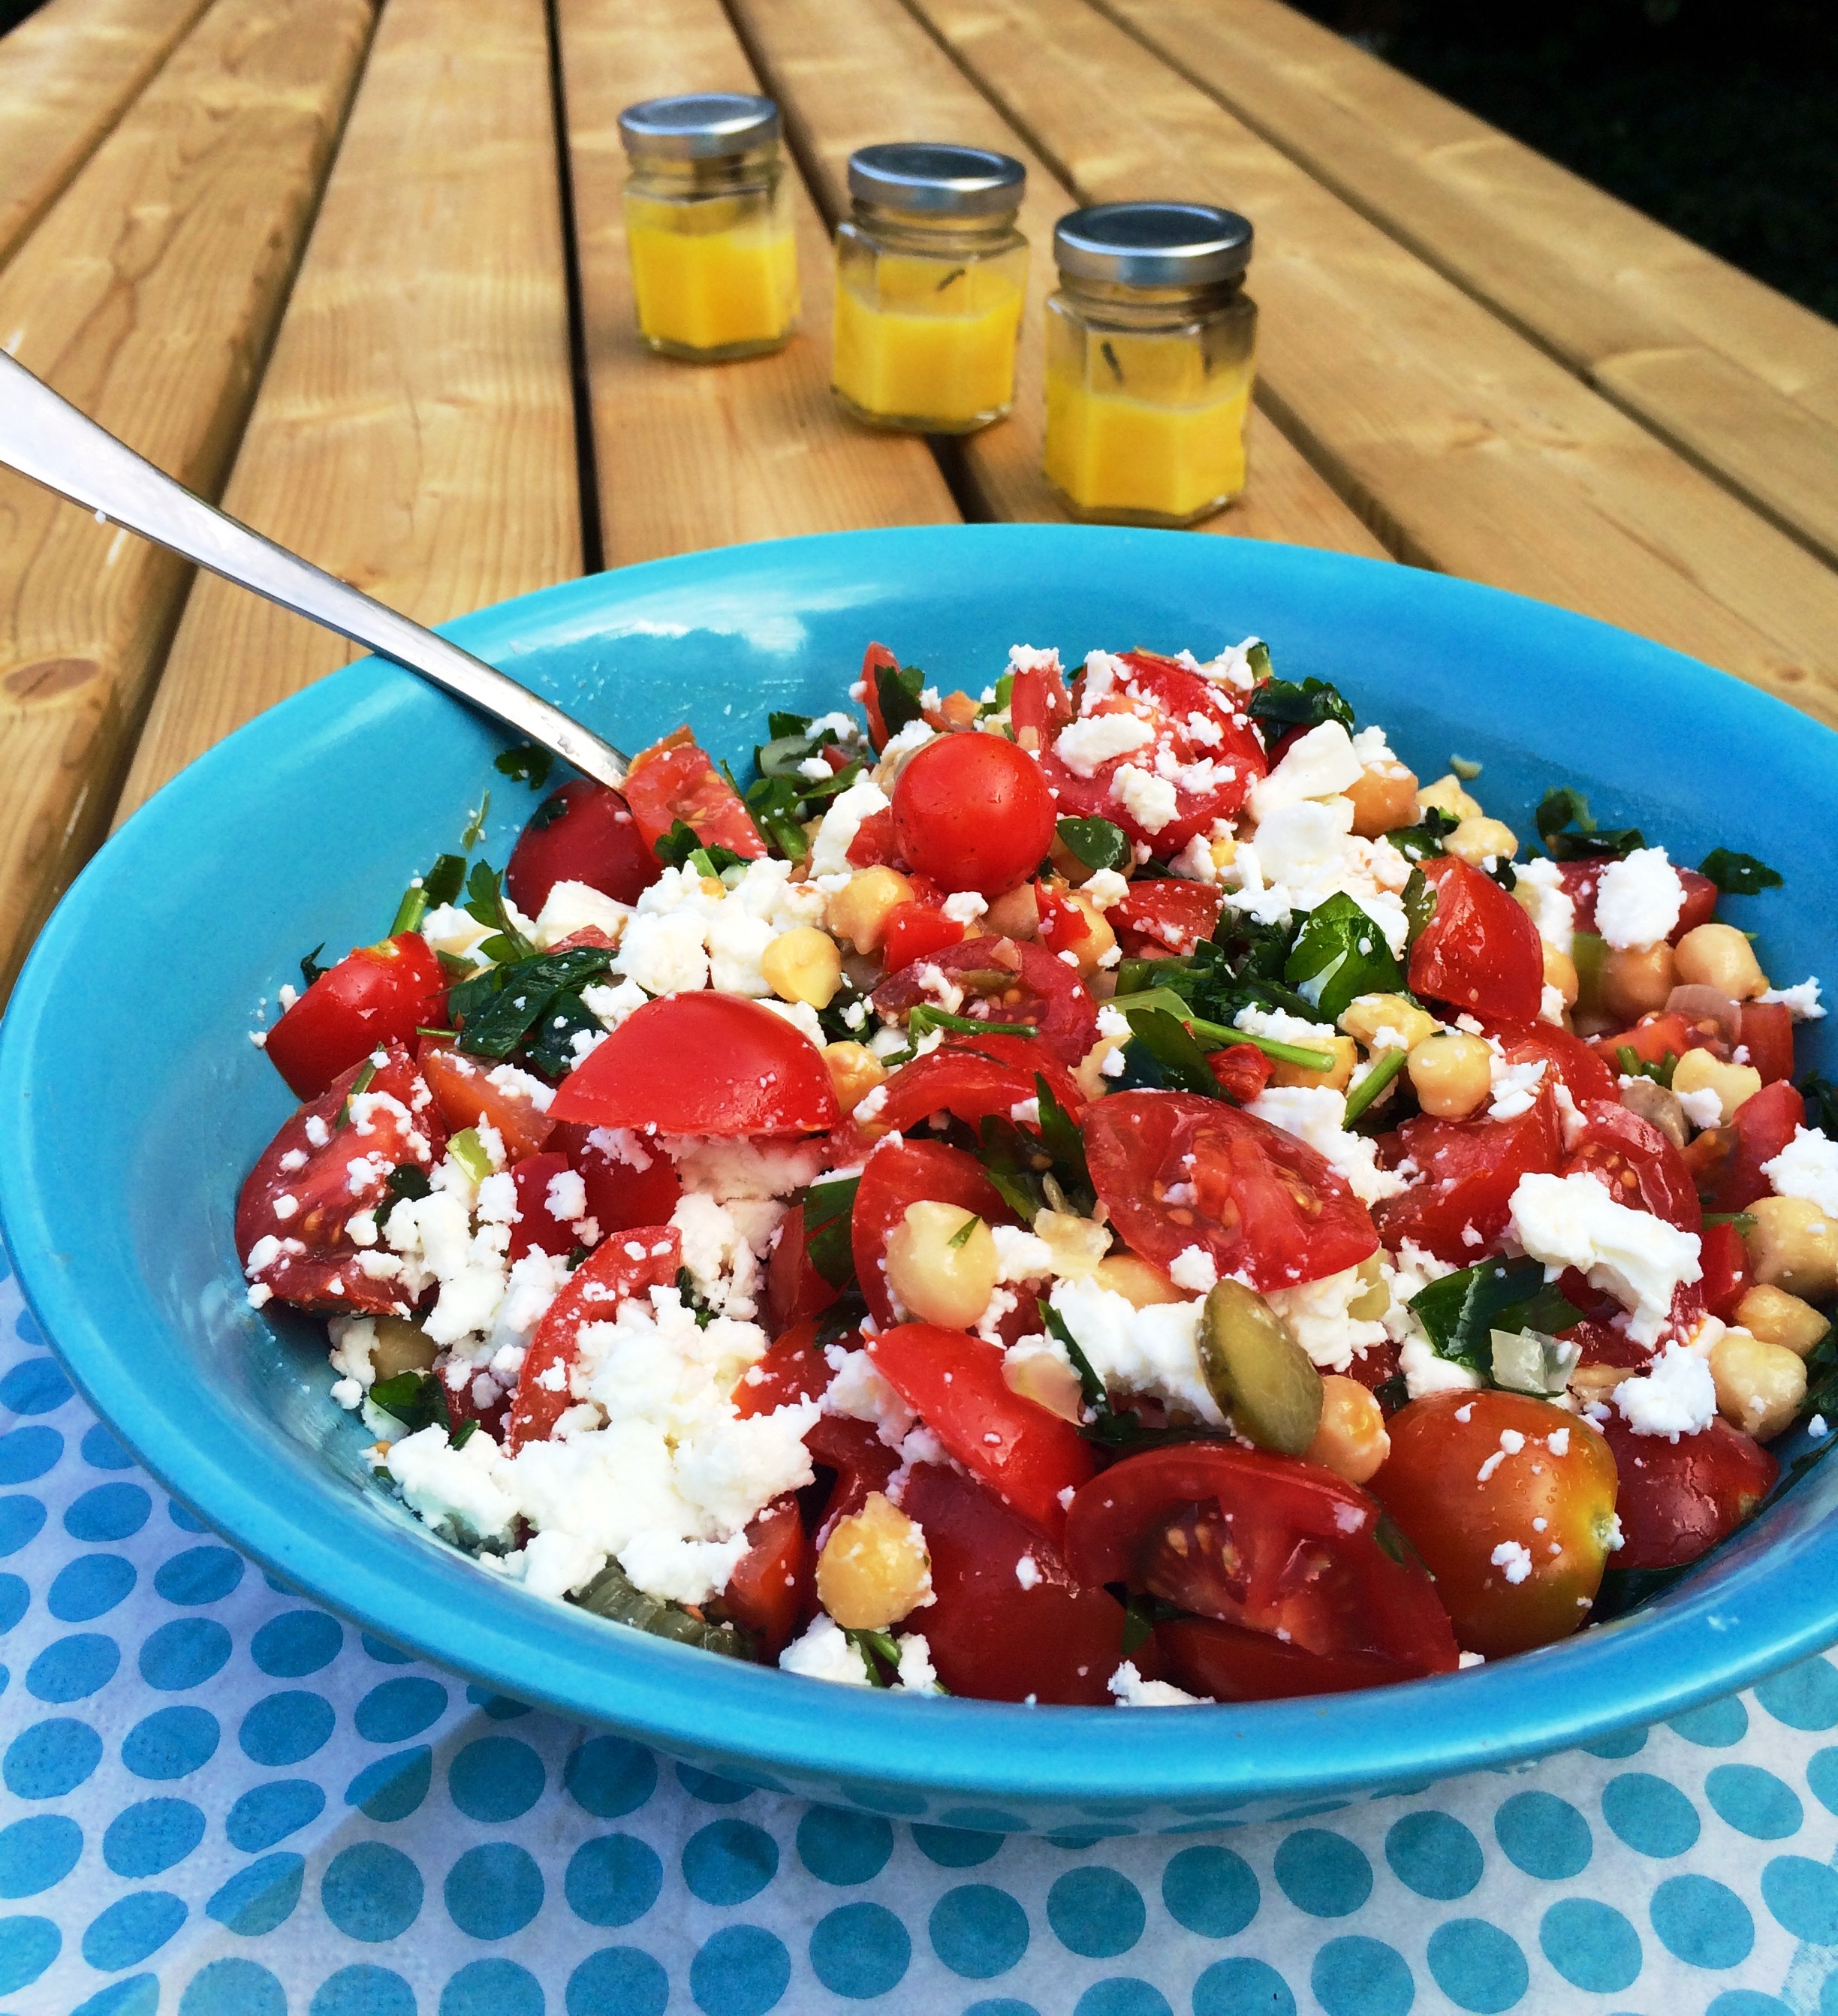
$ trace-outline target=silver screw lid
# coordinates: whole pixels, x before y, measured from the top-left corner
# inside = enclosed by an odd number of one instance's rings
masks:
[[[619,128],[627,151],[644,151],[682,159],[708,159],[739,155],[778,143],[780,129],[779,111],[773,99],[751,94],[703,93],[655,98],[629,106],[620,114]]]
[[[1201,286],[1221,283],[1243,274],[1251,257],[1253,225],[1240,214],[1209,205],[1163,201],[1139,201],[1102,204],[1076,211],[1059,220],[1054,231],[1054,255],[1061,272],[1072,277],[1142,286]]]
[[[890,208],[945,217],[979,217],[1017,210],[1025,193],[1026,170],[1019,160],[998,152],[953,144],[905,142],[877,144],[860,149],[850,156],[848,183],[854,198]]]

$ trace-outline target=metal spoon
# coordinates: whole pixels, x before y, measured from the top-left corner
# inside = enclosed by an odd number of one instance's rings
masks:
[[[3,351],[0,352],[0,463],[104,517],[353,641],[437,684],[599,782],[617,787],[622,784],[628,764],[622,753],[495,668],[239,523],[188,491],[63,398]]]

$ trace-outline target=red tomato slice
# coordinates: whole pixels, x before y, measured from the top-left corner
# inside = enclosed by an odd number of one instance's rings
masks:
[[[1526,910],[1489,876],[1452,856],[1442,856],[1419,864],[1437,894],[1435,912],[1410,950],[1408,982],[1413,992],[1491,1020],[1531,1024],[1538,1017],[1543,986],[1543,949],[1538,931]]]
[[[975,1211],[991,1223],[1012,1223],[1013,1218],[980,1165],[966,1152],[934,1142],[890,1139],[872,1150],[864,1165],[853,1208],[851,1234],[857,1279],[872,1315],[882,1327],[902,1320],[894,1305],[883,1269],[887,1244],[911,1204],[930,1199]]]
[[[1041,945],[982,935],[950,947],[884,979],[871,997],[875,1008],[885,1017],[902,1014],[923,1003],[939,1006],[933,970],[962,990],[964,998],[958,1012],[969,1019],[1035,1026],[1041,1042],[1066,1064],[1075,1064],[1088,1053],[1097,1035],[1097,1009],[1074,971]]]
[[[923,1528],[930,1558],[934,1602],[917,1614],[940,1679],[955,1696],[1088,1707],[1110,1705],[1108,1683],[1120,1661],[1124,1612],[1114,1597],[1075,1579],[1056,1549],[969,1477],[942,1466],[922,1464],[911,1471],[901,1507]],[[1152,1643],[1135,1654],[1140,1670],[1153,1672]],[[1016,1573],[1024,1558],[1034,1563],[1025,1587]]]
[[[1574,925],[1578,931],[1595,931],[1595,908],[1601,877],[1611,863],[1606,857],[1559,864],[1559,878],[1574,907]],[[1685,896],[1678,920],[1668,938],[1674,945],[1688,931],[1714,919],[1718,892],[1715,884],[1696,870],[1674,866]]]
[[[682,1185],[673,1164],[657,1143],[577,1124],[559,1123],[552,1127],[548,1144],[565,1154],[570,1164],[582,1177],[590,1215],[595,1220],[602,1237],[636,1226],[667,1222],[682,1197]]]
[[[1581,1106],[1585,1130],[1559,1172],[1564,1175],[1587,1172],[1602,1183],[1616,1201],[1632,1208],[1645,1210],[1682,1230],[1696,1233],[1702,1228],[1702,1211],[1690,1172],[1678,1148],[1655,1126],[1611,1100],[1591,1100]]]
[[[497,1390],[497,1381],[471,1363],[447,1351],[436,1359],[435,1372],[441,1379],[451,1432],[457,1435],[469,1420],[495,1441],[502,1441],[512,1397]],[[481,1405],[480,1392],[487,1396]]]
[[[1164,877],[1130,881],[1124,899],[1106,912],[1107,920],[1119,931],[1132,932],[1181,956],[1190,953],[1199,940],[1211,938],[1223,908],[1223,893],[1214,887],[1182,879]]]
[[[620,902],[634,903],[643,889],[657,879],[661,869],[620,794],[589,779],[574,779],[550,794],[520,836],[505,872],[505,887],[512,899],[527,916],[537,916],[556,882],[571,881],[584,884]]]
[[[1273,1061],[1254,1044],[1233,1042],[1207,1055],[1207,1063],[1213,1076],[1228,1096],[1242,1106],[1250,1103],[1264,1089],[1274,1071]]]
[[[680,1237],[673,1227],[644,1227],[603,1241],[574,1273],[540,1320],[528,1346],[507,1422],[505,1449],[513,1456],[523,1445],[549,1439],[559,1418],[575,1402],[570,1377],[579,1354],[580,1332],[589,1324],[613,1320],[624,1299],[675,1283],[682,1263]]]
[[[799,1204],[788,1211],[778,1228],[768,1263],[766,1290],[768,1314],[775,1329],[786,1329],[818,1315],[838,1301],[842,1290],[827,1280],[810,1259],[804,1206]]]
[[[582,1241],[574,1222],[557,1219],[549,1206],[549,1187],[556,1176],[568,1173],[570,1166],[566,1155],[547,1151],[515,1163],[510,1172],[516,1193],[518,1217],[512,1226],[508,1257],[513,1263],[534,1249],[564,1257]]]
[[[1630,1029],[1594,1039],[1592,1045],[1606,1067],[1618,1074],[1623,1065],[1619,1053],[1624,1048],[1631,1052],[1637,1062],[1663,1064],[1667,1058],[1679,1059],[1692,1049],[1703,1047],[1724,1051],[1721,1040],[1707,1036],[1703,1029],[1689,1023],[1682,1013],[1664,1011],[1645,1017]]]
[[[1420,1116],[1405,1123],[1387,1143],[1393,1167],[1407,1158],[1419,1172],[1410,1189],[1378,1204],[1374,1213],[1386,1244],[1394,1250],[1408,1240],[1458,1266],[1471,1265],[1488,1251],[1506,1226],[1512,1193],[1525,1173],[1555,1173],[1561,1153],[1561,1132],[1551,1093],[1541,1092],[1528,1112],[1507,1121],[1451,1121]]]
[[[1739,1046],[1748,1051],[1747,1061],[1759,1071],[1764,1085],[1790,1078],[1794,1063],[1792,1013],[1784,1003],[1749,1002],[1741,1005],[1739,1027]]]
[[[1046,855],[1053,838],[1056,812],[1053,799],[1038,760],[1002,736],[972,729],[939,736],[919,749],[902,767],[894,788],[891,806],[897,842],[908,862],[948,891],[973,890],[993,898],[1027,878]]]
[[[873,1114],[872,1126],[881,1132],[905,1132],[941,1110],[975,1126],[986,1116],[1009,1118],[1015,1107],[1037,1096],[1036,1077],[1045,1077],[1054,1096],[1076,1120],[1084,1103],[1070,1075],[1056,1057],[1037,1040],[1002,1035],[948,1038],[939,1048],[898,1069],[886,1083],[884,1100]]]
[[[455,1132],[487,1125],[496,1130],[502,1139],[507,1159],[513,1161],[541,1151],[546,1144],[554,1126],[551,1112],[539,1103],[538,1082],[516,1067],[476,1057],[443,1045],[426,1044],[422,1049],[419,1063],[449,1130]]]
[[[890,650],[878,643],[869,643],[865,653],[860,678],[864,688],[863,704],[867,717],[870,739],[876,751],[884,747],[889,733],[879,701],[877,674],[881,670],[897,671],[900,661]]]
[[[721,845],[747,860],[763,856],[766,847],[744,805],[685,726],[635,757],[626,776],[625,796],[647,853],[655,858],[655,846],[679,819],[689,825],[704,846]]]
[[[1356,1265],[1379,1247],[1372,1216],[1322,1156],[1295,1136],[1218,1101],[1182,1093],[1146,1091],[1110,1095],[1087,1111],[1081,1129],[1094,1186],[1128,1245],[1141,1256],[1166,1269],[1184,1249],[1196,1244],[1211,1255],[1220,1275],[1242,1272],[1260,1291],[1315,1280]]]
[[[884,1490],[900,1464],[897,1455],[881,1440],[873,1424],[847,1417],[824,1414],[806,1435],[805,1442],[814,1465],[833,1473],[833,1481],[816,1532],[821,1539],[836,1520],[860,1511],[871,1492]]]
[[[1751,1284],[1750,1265],[1744,1243],[1733,1223],[1725,1222],[1703,1226],[1700,1237],[1701,1291],[1707,1312],[1728,1324],[1735,1322],[1736,1309]]]
[[[706,991],[661,996],[637,1010],[587,1056],[556,1090],[549,1111],[553,1119],[611,1128],[653,1129],[666,1133],[722,1137],[795,1135],[829,1131],[841,1118],[830,1076],[818,1049],[790,1024],[756,1002],[736,995]]]
[[[762,1357],[741,1377],[731,1396],[737,1413],[743,1418],[773,1413],[782,1406],[820,1397],[835,1377],[817,1340],[818,1327],[813,1319],[797,1322],[779,1335]]]
[[[805,1613],[815,1611],[815,1556],[795,1498],[786,1497],[767,1507],[746,1529],[750,1550],[738,1564],[717,1603],[718,1610],[754,1636],[763,1660],[773,1663],[800,1625]]]
[[[1091,1450],[1076,1427],[1009,1389],[1003,1377],[1003,1352],[979,1338],[930,1324],[908,1323],[883,1331],[869,1341],[868,1348],[876,1366],[953,1457],[984,1481],[1004,1504],[1056,1544],[1064,1528],[1066,1514],[1060,1493],[1084,1484],[1094,1472]]]
[[[1614,1100],[1617,1095],[1617,1074],[1597,1049],[1567,1030],[1542,1021],[1525,1024],[1495,1022],[1487,1031],[1500,1042],[1506,1062],[1516,1065],[1541,1060],[1546,1063],[1545,1082],[1560,1082],[1579,1108],[1588,1099]]]
[[[1045,883],[1035,883],[1038,918],[1036,940],[1056,956],[1070,952],[1075,958],[1094,933],[1083,911]]]
[[[891,810],[885,808],[865,816],[847,850],[847,859],[851,866],[860,869],[884,864],[904,869],[907,865],[901,850]]]
[[[437,956],[418,932],[405,932],[354,952],[319,977],[266,1033],[265,1053],[297,1096],[307,1100],[321,1094],[337,1075],[389,1042],[410,1043],[418,1027],[444,1021],[441,997],[448,985]]]
[[[1072,718],[1072,704],[1059,671],[1054,666],[1031,668],[1015,673],[1011,689],[1009,711],[1010,724],[1020,747],[1037,754]]]
[[[946,916],[940,909],[915,901],[898,905],[888,915],[883,927],[882,952],[886,971],[890,974],[962,941],[966,927]]]
[[[1624,1545],[1611,1558],[1617,1570],[1655,1569],[1682,1566],[1698,1559],[1752,1517],[1772,1489],[1779,1471],[1775,1456],[1719,1417],[1700,1432],[1671,1441],[1663,1436],[1635,1435],[1613,1409],[1600,1428],[1614,1455],[1619,1481],[1616,1505]]]
[[[1072,1572],[1088,1584],[1128,1582],[1194,1613],[1271,1636],[1313,1654],[1378,1654],[1414,1676],[1453,1670],[1458,1661],[1453,1635],[1427,1574],[1406,1553],[1380,1540],[1381,1509],[1372,1496],[1314,1464],[1217,1443],[1175,1445],[1124,1458],[1077,1493],[1068,1516],[1064,1551]]]
[[[1174,1681],[1190,1691],[1224,1702],[1244,1702],[1344,1692],[1395,1683],[1418,1676],[1411,1667],[1370,1652],[1313,1653],[1267,1634],[1207,1618],[1189,1617],[1167,1620],[1156,1625],[1155,1636]]]
[[[1691,1143],[1683,1155],[1706,1208],[1719,1214],[1740,1211],[1771,1190],[1761,1167],[1785,1149],[1806,1118],[1802,1094],[1785,1080],[1767,1085],[1738,1107],[1729,1125],[1703,1131]]]

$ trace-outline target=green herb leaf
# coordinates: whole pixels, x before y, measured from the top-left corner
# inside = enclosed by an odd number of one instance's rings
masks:
[[[1277,731],[1266,738],[1272,742],[1296,728],[1312,729],[1331,720],[1339,722],[1351,734],[1355,725],[1354,711],[1334,686],[1325,681],[1309,677],[1299,684],[1272,679],[1255,689],[1246,711],[1252,718]]]
[[[1445,851],[1443,842],[1460,823],[1454,815],[1434,807],[1426,808],[1423,819],[1415,826],[1394,830],[1385,837],[1389,843],[1412,863],[1430,858],[1440,856]]]
[[[1379,926],[1348,894],[1337,891],[1307,915],[1284,969],[1283,981],[1309,1001],[1324,1022],[1336,1022],[1351,1001],[1361,994],[1394,992],[1403,985],[1404,975]]]
[[[1255,681],[1261,682],[1270,680],[1272,672],[1271,655],[1268,643],[1257,639],[1248,645],[1246,653],[1246,665]]]
[[[682,868],[703,844],[692,827],[680,819],[674,821],[668,831],[653,843],[653,855],[664,866]]]
[[[372,1384],[366,1396],[373,1405],[400,1420],[408,1432],[415,1432],[431,1425],[438,1425],[451,1436],[452,1423],[443,1382],[435,1373],[408,1370]]]
[[[304,986],[308,988],[331,967],[319,963],[318,956],[323,951],[325,941],[322,941],[308,954],[303,956],[299,962]]]
[[[456,1451],[463,1449],[479,1427],[479,1420],[475,1417],[469,1417],[450,1437],[451,1447]]]
[[[1052,1093],[1044,1074],[1036,1073],[1035,1080],[1039,1129],[1043,1147],[1052,1160],[1048,1172],[1059,1183],[1078,1215],[1088,1215],[1096,1201],[1080,1129]]]
[[[1107,1390],[1063,1317],[1045,1298],[1037,1298],[1037,1309],[1045,1330],[1063,1346],[1080,1381],[1082,1399],[1086,1407],[1100,1420],[1110,1416],[1113,1411]]]
[[[1747,1212],[1720,1213],[1707,1211],[1703,1214],[1703,1223],[1707,1226],[1731,1225],[1735,1228],[1739,1235],[1746,1238],[1753,1231],[1756,1222],[1754,1217]]]
[[[447,1150],[473,1183],[481,1183],[493,1172],[493,1163],[476,1128],[468,1128],[449,1137]]]
[[[1154,1061],[1167,1085],[1174,1089],[1223,1100],[1226,1095],[1206,1062],[1207,1056],[1185,1024],[1164,1008],[1152,1006],[1125,1010],[1134,1041],[1140,1043]]]
[[[1646,845],[1639,829],[1606,830],[1599,828],[1590,812],[1588,799],[1572,787],[1556,787],[1543,798],[1534,816],[1537,830],[1552,858],[1560,862],[1621,857]]]
[[[951,1013],[921,1002],[909,1010],[907,1024],[908,1035],[915,1039],[936,1031],[973,1035],[995,1034],[1033,1038],[1038,1035],[1038,1025],[1031,1024],[998,1022],[978,1019]]]
[[[359,1068],[334,1118],[334,1131],[341,1130],[349,1123],[352,1101],[367,1090],[375,1078],[377,1067],[372,1058],[366,1058]]]
[[[1796,1084],[1808,1107],[1808,1124],[1829,1136],[1838,1137],[1838,1085],[1815,1070],[1804,1075]]]
[[[1131,842],[1120,828],[1102,817],[1061,819],[1057,823],[1056,834],[1063,846],[1084,866],[1094,870],[1120,869],[1131,859]]]
[[[1406,915],[1408,927],[1407,947],[1414,947],[1435,914],[1438,891],[1423,874],[1420,868],[1413,866],[1401,895],[1401,903]]]
[[[466,910],[478,922],[488,927],[493,934],[477,949],[488,958],[506,964],[535,956],[535,949],[511,921],[504,899],[500,875],[482,860],[473,865],[467,880]]]
[[[805,1190],[803,1202],[804,1235],[807,1256],[820,1276],[833,1287],[843,1288],[854,1280],[855,1273],[852,1247],[852,1213],[860,1179],[848,1178],[815,1184]]]
[[[467,866],[462,855],[443,852],[423,878],[423,886],[430,908],[439,908],[455,902],[464,885]]]
[[[924,673],[917,667],[878,668],[876,673],[876,693],[887,736],[890,738],[913,721],[923,718],[921,699],[924,685]]]
[[[568,1600],[613,1623],[728,1657],[750,1659],[756,1656],[750,1636],[732,1622],[711,1623],[695,1617],[681,1606],[657,1599],[639,1589],[611,1561],[581,1592]]]
[[[391,1170],[386,1181],[386,1187],[390,1195],[397,1199],[416,1200],[430,1194],[431,1186],[427,1172],[417,1164],[410,1162],[398,1165]]]
[[[578,1028],[598,1029],[600,1025],[579,1001],[578,988],[609,973],[613,954],[608,949],[584,946],[513,961],[498,969],[492,992],[460,1006],[455,1000],[458,988],[449,995],[451,1012],[465,1013],[458,1047],[470,1054],[503,1059],[510,1057],[536,1031],[534,1042],[542,1046],[547,1056],[563,1060],[563,1070],[573,1067],[572,1035]],[[559,1013],[567,1023],[566,1030],[549,1028],[545,1020]],[[563,995],[572,997],[566,1009],[561,1005]]]
[[[1668,1050],[1658,1063],[1642,1060],[1630,1045],[1617,1045],[1615,1054],[1621,1075],[1629,1077],[1644,1077],[1669,1089],[1678,1060],[1676,1053]]]
[[[507,778],[524,781],[532,790],[540,790],[547,782],[554,759],[551,751],[534,743],[521,743],[505,750],[494,759],[494,767]]]
[[[1542,1264],[1528,1258],[1513,1260],[1490,1259],[1433,1282],[1410,1301],[1437,1355],[1491,1377],[1493,1330],[1510,1332],[1534,1330],[1551,1336],[1582,1319],[1553,1287],[1546,1287]]]
[[[698,1328],[705,1330],[714,1319],[715,1311],[699,1291],[693,1276],[687,1267],[679,1267],[675,1279],[675,1285],[682,1301],[692,1312]]]
[[[1388,1049],[1382,1053],[1369,1072],[1349,1091],[1346,1100],[1343,1126],[1350,1129],[1398,1076],[1407,1060],[1407,1053],[1401,1047]]]
[[[960,1248],[966,1244],[973,1233],[984,1222],[979,1214],[971,1213],[967,1215],[963,1222],[947,1243],[949,1248],[955,1249]]]
[[[1712,851],[1700,864],[1699,872],[1708,877],[1724,895],[1750,895],[1783,885],[1783,877],[1750,855],[1719,848]]]
[[[887,1632],[860,1628],[847,1629],[843,1635],[860,1654],[870,1682],[876,1688],[887,1689],[891,1683],[882,1669],[883,1663],[897,1672],[899,1648]]]
[[[1015,676],[1013,671],[1005,671],[998,677],[992,690],[993,698],[980,704],[977,711],[980,718],[1005,712],[1011,704]]]
[[[491,808],[491,794],[488,789],[483,794],[480,806],[470,815],[462,835],[462,849],[468,853],[482,838]]]
[[[525,1039],[523,1057],[538,1072],[557,1082],[576,1067],[584,1052],[577,1048],[576,1038],[584,1035],[597,1037],[603,1033],[602,1024],[586,1006],[579,992],[566,988],[554,995]]]
[[[567,815],[570,809],[570,801],[558,791],[542,801],[534,812],[527,824],[531,830],[543,830]]]

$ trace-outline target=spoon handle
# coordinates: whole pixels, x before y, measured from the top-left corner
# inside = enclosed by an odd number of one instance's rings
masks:
[[[0,351],[0,462],[81,506],[423,676],[603,784],[621,786],[628,764],[620,752],[498,670],[218,510],[150,463],[53,391],[15,359]]]

